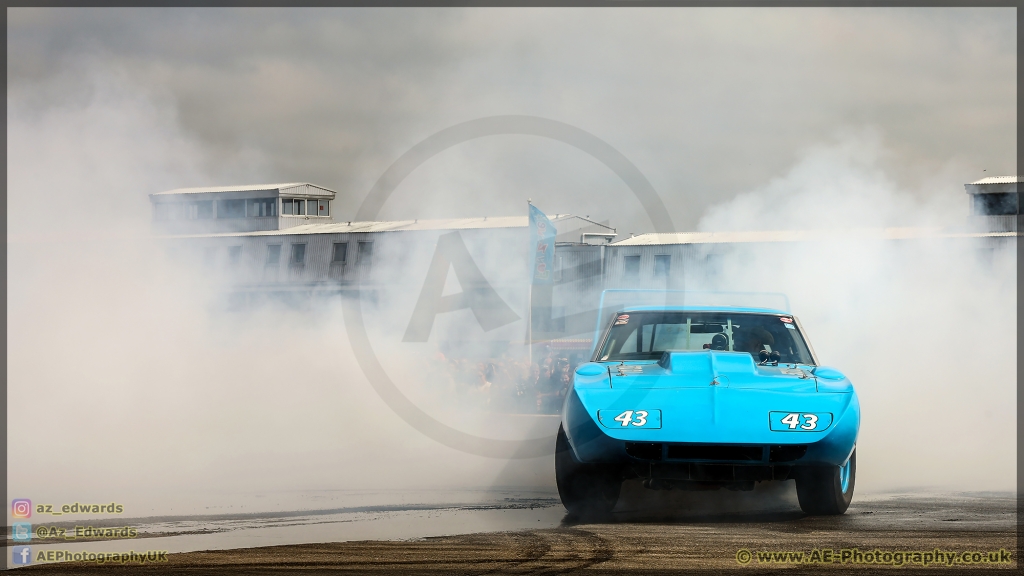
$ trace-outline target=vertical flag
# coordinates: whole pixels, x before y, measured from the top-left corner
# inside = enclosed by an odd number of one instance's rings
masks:
[[[529,216],[531,247],[532,284],[553,284],[553,267],[555,238],[557,234],[557,230],[543,212],[530,203],[529,208]]]

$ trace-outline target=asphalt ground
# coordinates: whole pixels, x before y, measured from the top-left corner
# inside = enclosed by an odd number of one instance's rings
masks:
[[[23,568],[29,572],[73,574],[151,573],[172,574],[294,574],[298,573],[483,575],[488,574],[673,574],[684,572],[731,573],[829,572],[910,570],[916,573],[969,573],[992,569],[1016,572],[1016,498],[1011,494],[899,494],[857,498],[844,516],[810,518],[799,511],[789,492],[731,493],[724,491],[709,493],[651,492],[628,484],[612,517],[598,522],[565,517],[557,527],[532,530],[500,531],[396,541],[381,540],[292,545],[170,554],[166,563],[147,565],[122,565],[78,563],[44,564]],[[959,558],[951,562],[937,558],[935,550],[947,553],[1007,551],[1013,555],[1012,563],[963,564]],[[804,552],[804,560],[782,562],[763,558],[764,553]],[[927,567],[915,561],[912,552],[930,553],[933,559]],[[842,559],[843,549],[854,555],[856,548],[861,556]],[[897,566],[897,553],[904,553],[903,565]]]

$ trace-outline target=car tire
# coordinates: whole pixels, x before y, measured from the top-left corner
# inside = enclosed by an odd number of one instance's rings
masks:
[[[799,504],[802,510],[808,515],[840,515],[846,512],[853,498],[856,472],[856,448],[854,450],[845,466],[809,466],[799,468],[796,477],[796,485]]]
[[[621,490],[622,480],[619,468],[615,466],[581,463],[576,458],[565,433],[560,425],[556,442],[555,463],[556,483],[560,499],[570,516],[585,518],[604,518],[610,515],[617,502]]]

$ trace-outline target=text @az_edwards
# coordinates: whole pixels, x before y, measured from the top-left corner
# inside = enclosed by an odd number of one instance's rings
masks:
[[[54,539],[73,540],[86,538],[95,539],[115,539],[136,538],[138,534],[137,529],[131,526],[115,527],[76,526],[69,528],[41,525],[34,529],[35,537],[39,539]]]
[[[735,557],[737,562],[742,565],[755,564],[847,564],[903,566],[908,565],[931,566],[956,566],[988,564],[993,565],[1008,565],[1013,563],[1012,552],[1002,549],[995,551],[952,551],[937,549],[926,551],[884,551],[879,549],[863,550],[855,548],[837,550],[831,549],[814,549],[809,552],[799,551],[752,551],[745,549],[738,550]]]

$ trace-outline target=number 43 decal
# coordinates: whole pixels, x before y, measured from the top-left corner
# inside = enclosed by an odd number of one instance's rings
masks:
[[[818,417],[813,414],[804,414],[790,413],[781,419],[782,423],[787,425],[791,429],[796,429],[799,425],[799,429],[810,430],[816,429]],[[801,417],[803,420],[803,424],[800,423]]]
[[[626,429],[660,429],[662,416],[660,409],[633,409],[629,410],[614,409],[610,410],[598,410],[598,418],[601,424],[606,427],[619,430]]]
[[[625,427],[629,425],[640,427],[644,426],[647,422],[648,412],[644,410],[627,410],[616,416],[613,420],[621,423],[621,426]]]
[[[774,431],[789,432],[818,432],[827,429],[831,426],[834,416],[830,413],[818,413],[784,412],[769,412],[770,429]]]

